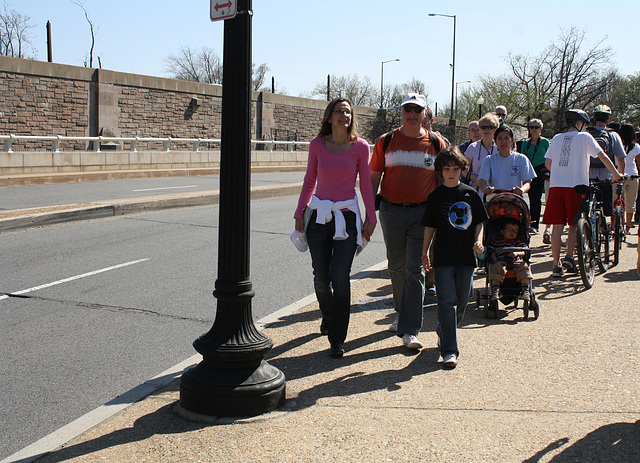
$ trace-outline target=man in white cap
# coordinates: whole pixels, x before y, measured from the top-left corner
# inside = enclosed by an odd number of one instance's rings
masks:
[[[398,312],[398,318],[389,329],[401,337],[405,346],[411,349],[419,349],[424,347],[417,337],[422,325],[423,315],[422,311],[425,289],[425,277],[421,259],[424,229],[421,223],[427,196],[438,185],[434,164],[437,150],[430,136],[436,137],[440,147],[446,146],[444,140],[437,134],[430,135],[423,125],[428,110],[425,97],[416,93],[409,93],[403,98],[401,114],[403,125],[390,134],[382,135],[376,142],[370,165],[373,191],[375,196],[380,186],[380,209],[379,217],[384,237],[393,292],[394,309]]]

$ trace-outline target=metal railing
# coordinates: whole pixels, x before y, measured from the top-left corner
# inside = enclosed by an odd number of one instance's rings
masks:
[[[57,153],[61,152],[60,147],[60,142],[87,142],[87,150],[101,152],[102,145],[110,142],[117,143],[129,143],[129,151],[138,152],[137,145],[144,142],[149,143],[162,143],[163,150],[168,152],[171,151],[171,144],[182,143],[191,144],[191,151],[200,151],[200,145],[204,143],[220,143],[222,139],[188,138],[174,138],[170,137],[164,138],[138,137],[105,137],[101,136],[91,137],[47,136],[16,135],[12,134],[8,135],[0,135],[0,139],[3,143],[3,151],[13,153],[13,144],[21,141],[36,142],[51,142],[51,151]],[[268,151],[273,151],[276,145],[284,145],[294,149],[298,146],[302,146],[307,147],[310,142],[267,140],[251,140],[252,148],[255,149],[256,145],[265,145]]]

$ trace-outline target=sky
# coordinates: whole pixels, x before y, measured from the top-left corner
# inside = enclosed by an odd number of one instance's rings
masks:
[[[459,93],[466,86],[475,84],[481,74],[498,75],[508,72],[505,59],[509,53],[536,56],[555,40],[561,32],[574,26],[587,33],[585,46],[594,46],[599,42],[614,49],[613,62],[623,75],[635,74],[639,69],[634,33],[635,25],[640,17],[640,0],[625,0],[609,3],[587,0],[579,2],[553,0],[494,2],[459,0],[451,2],[420,0],[323,0],[253,0],[253,63],[266,63],[270,69],[266,76],[266,85],[275,77],[277,92],[293,96],[307,96],[318,83],[326,83],[327,75],[368,77],[379,89],[382,61],[397,60],[384,64],[384,84],[398,85],[409,82],[413,78],[426,82],[429,104],[436,102],[442,107],[451,101],[452,83],[450,65],[452,61],[453,17],[429,17],[429,13],[456,16],[456,51],[455,78]],[[95,29],[94,68],[100,55],[103,69],[169,78],[165,60],[169,55],[178,53],[182,45],[197,49],[207,46],[223,57],[223,21],[210,22],[210,0],[82,0]],[[83,67],[91,42],[90,30],[82,9],[69,0],[3,0],[7,7],[27,16],[36,27],[30,31],[34,50],[27,52],[38,60],[47,61],[46,24],[50,20],[52,27],[53,62]]]

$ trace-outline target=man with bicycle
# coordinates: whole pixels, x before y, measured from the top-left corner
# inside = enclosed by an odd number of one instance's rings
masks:
[[[599,105],[595,107],[593,114],[593,126],[586,129],[594,138],[611,161],[617,165],[618,171],[624,173],[626,153],[621,139],[617,132],[607,128],[611,115],[611,109],[606,105]],[[590,159],[589,179],[598,181],[610,179],[611,175],[604,164],[596,158]],[[603,208],[605,216],[610,217],[612,214],[612,204],[613,198],[612,191],[612,187],[608,186],[601,189]]]
[[[618,181],[622,178],[619,172],[594,138],[585,131],[589,124],[589,117],[584,111],[577,109],[570,109],[565,112],[565,120],[568,126],[568,131],[555,135],[545,156],[545,165],[550,171],[550,187],[544,214],[545,223],[553,225],[551,240],[553,263],[553,272],[551,276],[557,278],[564,276],[565,269],[570,272],[575,272],[576,268],[573,256],[576,243],[576,225],[575,220],[580,204],[580,195],[573,190],[575,185],[587,185],[589,181],[589,172],[590,158],[598,158],[611,173],[614,181]],[[567,255],[560,261],[560,256],[562,241],[562,235],[565,224],[569,224],[569,228],[567,244]]]

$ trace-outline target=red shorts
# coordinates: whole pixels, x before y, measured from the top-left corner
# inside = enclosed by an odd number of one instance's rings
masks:
[[[580,205],[581,195],[569,187],[552,187],[549,191],[549,198],[547,198],[544,215],[544,222],[549,225],[552,224],[559,224],[563,225],[568,224],[573,225]]]

